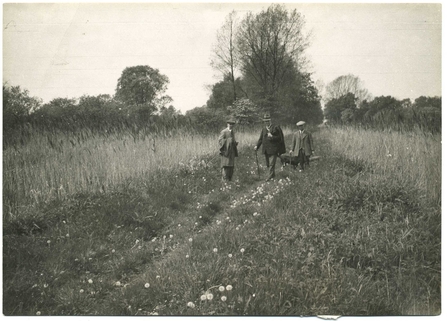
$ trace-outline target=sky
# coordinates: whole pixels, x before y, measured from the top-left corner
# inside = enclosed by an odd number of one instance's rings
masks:
[[[56,98],[78,98],[84,95],[114,94],[118,79],[125,68],[138,65],[149,65],[168,77],[170,82],[166,93],[173,98],[172,106],[183,112],[205,104],[210,95],[209,86],[219,81],[222,77],[210,67],[211,49],[216,40],[216,32],[223,24],[227,15],[234,9],[241,19],[248,11],[257,12],[268,7],[272,2],[244,2],[222,3],[206,1],[193,3],[175,2],[153,3],[89,3],[85,2],[71,3],[58,2],[42,4],[32,3],[3,3],[3,82],[29,90],[30,95],[41,98],[44,103]],[[440,3],[351,3],[339,4],[322,2],[318,4],[284,2],[287,9],[296,9],[305,16],[305,32],[312,32],[311,45],[305,53],[310,62],[308,69],[314,81],[325,85],[342,75],[351,74],[360,78],[365,88],[374,96],[391,96],[400,99],[442,95],[441,83],[442,75],[441,69],[442,11]]]

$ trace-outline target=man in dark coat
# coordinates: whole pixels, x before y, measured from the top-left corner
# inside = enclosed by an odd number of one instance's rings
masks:
[[[298,161],[300,165],[300,172],[304,170],[304,165],[309,166],[310,157],[314,151],[313,139],[311,133],[304,129],[305,122],[300,120],[297,124],[299,130],[293,134],[292,146],[290,152],[293,156],[298,157]]]
[[[227,127],[221,131],[218,139],[220,155],[221,155],[222,181],[231,181],[233,175],[234,169],[234,163],[235,157],[238,157],[237,144],[233,128],[235,122],[234,118],[227,120]]]
[[[269,114],[265,114],[263,119],[264,123],[259,139],[255,148],[256,152],[262,144],[262,152],[265,156],[267,169],[269,167],[269,173],[267,181],[273,179],[275,176],[275,168],[277,157],[285,152],[284,136],[280,126],[273,125]]]

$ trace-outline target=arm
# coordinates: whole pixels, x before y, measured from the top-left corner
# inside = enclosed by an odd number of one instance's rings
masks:
[[[280,132],[279,131],[278,127],[275,126],[273,130],[271,132],[272,136],[273,137],[269,138],[272,142],[280,142],[281,140]]]
[[[226,142],[225,135],[225,130],[222,130],[220,134],[218,139],[219,149],[223,149],[221,148],[224,147]]]

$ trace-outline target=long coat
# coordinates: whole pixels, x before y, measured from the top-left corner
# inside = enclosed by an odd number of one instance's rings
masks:
[[[221,155],[221,167],[233,167],[234,163],[235,157],[238,157],[237,144],[236,139],[234,134],[234,130],[230,130],[227,128],[221,131],[218,139],[220,155]]]
[[[275,155],[279,155],[285,152],[285,148],[283,134],[281,129],[279,126],[275,126],[271,125],[268,130],[267,127],[263,127],[259,138],[257,144],[258,150],[262,143],[262,154]],[[272,135],[272,137],[268,137],[269,131]]]
[[[298,131],[294,133],[293,134],[292,146],[291,148],[292,152],[292,156],[298,156],[299,152],[299,151],[302,147],[306,156],[311,156],[314,149],[313,143],[313,139],[311,133],[305,130],[303,130],[303,132]]]

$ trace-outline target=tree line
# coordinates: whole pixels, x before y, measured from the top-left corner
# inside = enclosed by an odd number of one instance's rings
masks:
[[[227,16],[223,25],[217,32],[215,44],[211,53],[210,64],[219,74],[222,79],[209,87],[210,95],[205,105],[191,109],[184,115],[172,105],[172,98],[165,94],[169,84],[169,78],[158,70],[146,65],[134,66],[125,68],[117,82],[114,95],[83,96],[78,98],[56,98],[45,104],[39,98],[31,97],[28,90],[3,83],[3,138],[4,148],[11,144],[23,143],[37,131],[56,131],[71,133],[85,129],[98,133],[129,131],[136,136],[187,128],[200,132],[208,132],[224,125],[225,119],[230,116],[235,117],[240,124],[249,126],[258,122],[263,113],[269,112],[278,124],[292,125],[301,120],[314,125],[322,124],[324,117],[330,124],[344,124],[383,128],[410,129],[416,126],[433,131],[441,131],[441,97],[420,97],[413,103],[408,99],[399,101],[391,97],[378,97],[373,99],[357,77],[352,75],[340,76],[324,88],[315,83],[306,67],[308,62],[304,54],[310,43],[310,34],[304,31],[305,19],[299,12],[286,10],[283,5],[274,4],[258,13],[249,12],[240,18],[234,10]],[[326,104],[323,113],[322,101]]]
[[[416,128],[434,133],[441,132],[441,113],[442,101],[441,97],[431,97],[421,96],[412,102],[409,98],[400,100],[390,96],[373,97],[364,87],[359,78],[353,75],[345,75],[337,78],[326,86],[325,100],[326,102],[324,112],[325,118],[329,124],[359,126],[366,128],[389,129],[404,131],[412,130]]]

